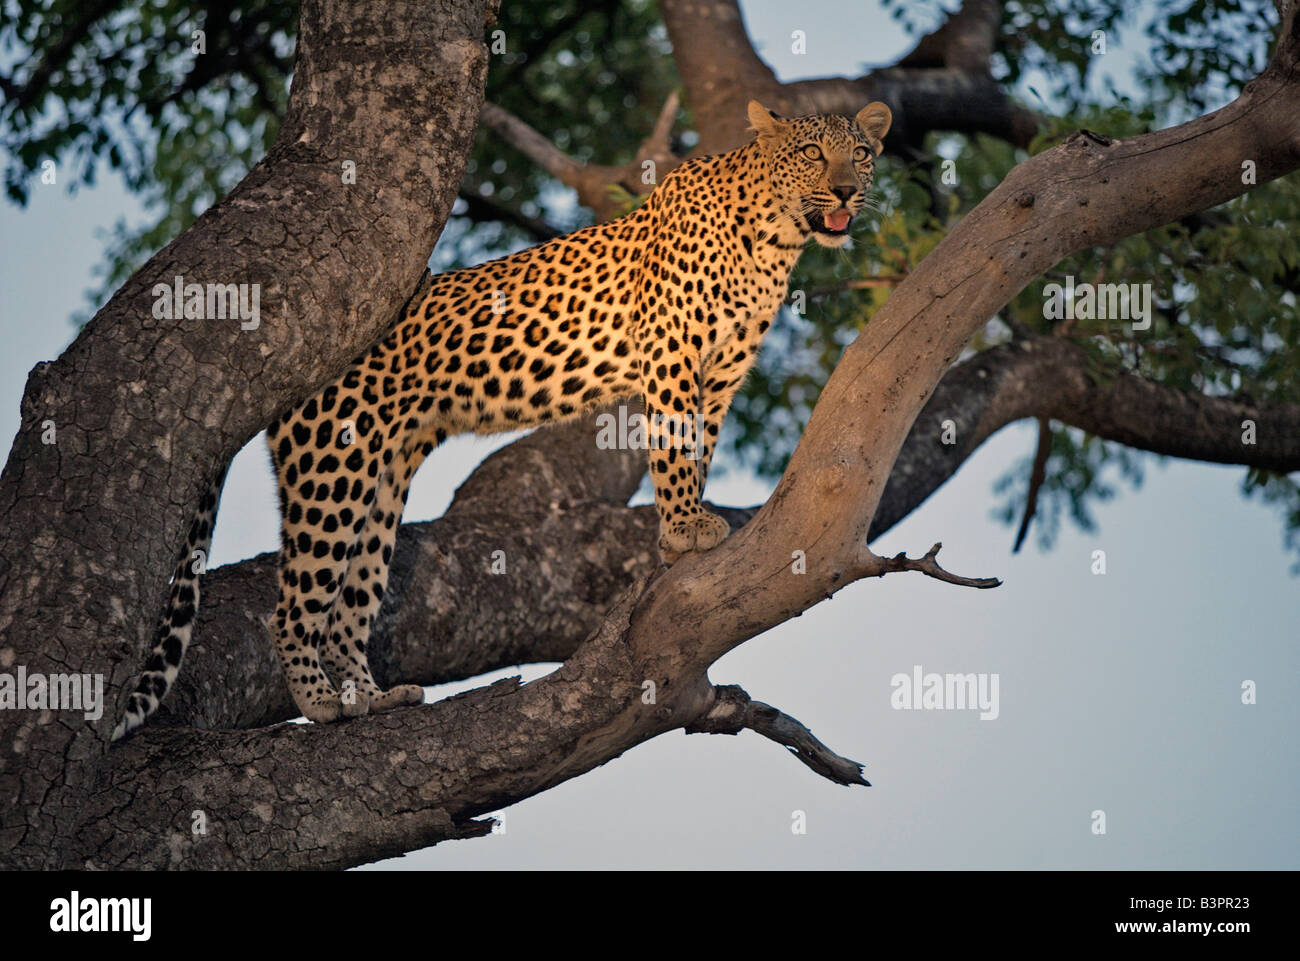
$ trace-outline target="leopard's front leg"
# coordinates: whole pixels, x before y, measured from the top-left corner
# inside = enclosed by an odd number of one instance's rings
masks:
[[[701,497],[706,486],[711,462],[721,431],[721,427],[736,392],[744,380],[755,359],[757,344],[750,345],[742,341],[727,345],[708,363],[702,379],[700,428],[697,440],[696,457]]]
[[[669,333],[661,343],[650,344],[642,365],[642,382],[645,398],[650,470],[660,522],[659,550],[664,561],[671,564],[687,552],[709,550],[722,542],[731,531],[726,520],[704,509],[701,503],[702,479],[698,461],[702,449],[701,410],[702,394],[699,358]]]

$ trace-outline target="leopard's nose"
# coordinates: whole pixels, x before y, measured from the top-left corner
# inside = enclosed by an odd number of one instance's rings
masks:
[[[836,195],[843,203],[847,204],[851,197],[856,193],[858,188],[854,185],[842,185],[840,186],[834,186],[830,188],[832,193]]]

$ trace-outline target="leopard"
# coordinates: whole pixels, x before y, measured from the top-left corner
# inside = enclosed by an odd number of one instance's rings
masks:
[[[394,545],[413,475],[433,451],[452,435],[498,433],[571,421],[605,405],[640,398],[646,423],[673,425],[675,443],[646,444],[659,526],[658,549],[665,565],[715,548],[731,533],[727,520],[705,508],[702,496],[723,420],[784,300],[795,263],[811,242],[835,249],[850,243],[850,228],[866,203],[893,114],[884,102],[870,102],[851,118],[834,114],[784,117],[754,100],[747,107],[751,138],[733,150],[685,160],[656,184],[643,202],[625,214],[476,266],[425,276],[383,336],[339,377],[275,421],[266,431],[281,512],[278,603],[268,625],[292,699],[303,717],[318,724],[423,703],[424,689],[411,683],[381,689],[370,672],[366,644],[385,594]],[[202,501],[175,569],[154,649],[113,737],[123,737],[154,712],[177,676],[198,607],[198,569],[187,560],[207,550],[219,501],[220,483]]]

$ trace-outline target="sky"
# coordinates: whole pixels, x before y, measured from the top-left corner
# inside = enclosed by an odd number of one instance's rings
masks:
[[[714,683],[733,683],[804,722],[834,751],[864,762],[871,789],[834,786],[752,731],[736,737],[669,733],[596,770],[504,811],[504,831],[483,840],[450,843],[368,868],[423,868],[1246,869],[1300,867],[1300,755],[1293,742],[1300,718],[1300,580],[1290,574],[1277,513],[1239,496],[1242,469],[1153,459],[1143,486],[1096,507],[1098,530],[1089,535],[1065,522],[1053,550],[1042,552],[1031,535],[1020,555],[1010,553],[1014,531],[992,518],[994,482],[1010,464],[1032,453],[1036,430],[1021,423],[996,434],[933,498],[874,545],[878,553],[921,554],[940,539],[949,571],[1004,579],[997,590],[975,592],[908,573],[859,583],[725,656],[709,673]],[[103,246],[98,231],[141,211],[116,178],[104,175],[95,188],[68,195],[63,186],[37,187],[26,210],[1,201],[0,316],[0,437],[12,438],[27,370],[65,348]],[[912,43],[873,2],[741,2],[751,34],[782,80],[857,72],[898,58]],[[276,548],[278,524],[268,459],[259,437],[237,458],[227,483],[213,547],[214,565]],[[981,721],[978,710],[899,710],[899,677],[919,668],[924,673],[997,676],[997,717]],[[417,474],[405,519],[438,517],[467,473],[506,439],[455,438]],[[761,503],[771,487],[743,471],[724,452],[706,496],[717,503]],[[516,672],[532,680],[555,666],[535,665],[429,691],[437,698]],[[1140,53],[1120,38],[1109,42],[1117,75]],[[788,38],[796,28],[806,31],[807,54],[792,54]],[[1242,704],[1242,683],[1256,684],[1256,704]],[[1105,552],[1106,573],[1093,573],[1098,550]]]

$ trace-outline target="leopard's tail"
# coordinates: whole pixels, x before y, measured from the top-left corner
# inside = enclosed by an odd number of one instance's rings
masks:
[[[203,496],[193,519],[185,545],[178,558],[172,577],[167,602],[158,623],[155,644],[122,718],[114,730],[112,740],[116,741],[140,726],[156,711],[177,677],[183,657],[191,639],[199,601],[199,582],[207,564],[215,519],[226,474],[224,468]]]

